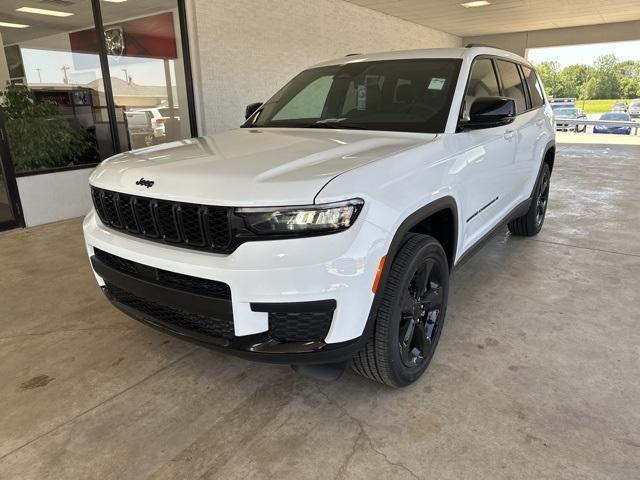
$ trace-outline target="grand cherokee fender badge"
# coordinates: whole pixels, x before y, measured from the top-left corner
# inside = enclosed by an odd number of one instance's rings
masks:
[[[155,182],[151,180],[147,180],[143,178],[139,179],[141,180],[136,181],[136,185],[144,186],[147,188],[149,188],[153,186]]]

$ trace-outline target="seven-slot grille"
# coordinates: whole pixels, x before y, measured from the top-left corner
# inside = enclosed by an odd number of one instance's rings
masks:
[[[168,201],[130,195],[92,187],[91,191],[93,203],[98,216],[105,225],[129,234],[188,248],[203,249],[219,252],[228,252],[231,248],[232,239],[230,219],[230,208]]]

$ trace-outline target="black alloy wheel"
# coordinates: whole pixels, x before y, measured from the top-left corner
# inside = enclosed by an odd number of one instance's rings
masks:
[[[545,162],[542,166],[531,200],[527,213],[513,220],[508,223],[508,229],[513,235],[526,236],[533,236],[539,233],[543,225],[546,215],[549,198],[551,170],[549,164]]]
[[[405,238],[404,243],[393,260],[383,285],[378,286],[377,299],[379,303],[375,315],[374,330],[364,348],[353,358],[352,367],[355,372],[372,380],[394,387],[404,387],[416,381],[426,370],[434,355],[445,321],[449,282],[449,262],[442,246],[434,237],[410,232]]]
[[[542,176],[540,187],[536,201],[536,225],[539,229],[541,227],[545,217],[548,202],[550,179],[548,168],[543,171],[543,178]]]
[[[435,334],[439,332],[442,323],[441,319],[443,298],[442,273],[434,260],[429,258],[418,265],[408,286],[402,293],[401,306],[401,318],[399,324],[399,340],[398,344],[401,358],[404,365],[408,368],[420,367],[426,358],[430,358]]]

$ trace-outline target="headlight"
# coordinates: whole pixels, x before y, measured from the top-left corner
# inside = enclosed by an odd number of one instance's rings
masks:
[[[345,201],[327,204],[292,207],[282,207],[240,208],[236,209],[236,213],[244,218],[247,227],[257,234],[284,234],[307,233],[326,233],[344,230],[350,227],[355,221],[364,203],[363,199],[353,199]]]

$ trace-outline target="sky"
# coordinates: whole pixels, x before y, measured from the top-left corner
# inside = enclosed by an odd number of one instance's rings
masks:
[[[527,57],[529,61],[535,64],[544,61],[558,61],[562,67],[574,64],[579,64],[592,65],[594,60],[600,55],[611,54],[615,54],[619,60],[633,60],[640,61],[640,41],[634,41],[630,42],[619,42],[557,47],[530,49]]]
[[[98,56],[94,54],[83,54],[52,50],[44,50],[29,48],[22,48],[21,51],[28,84],[47,83],[62,83],[64,78],[63,67],[68,67],[67,73],[70,83],[84,84],[101,77],[101,73]],[[127,76],[132,77],[132,81],[140,85],[165,85],[164,62],[159,59],[151,59],[128,57],[115,58],[110,56],[109,61],[111,76],[125,80]],[[172,79],[176,80],[172,62]]]

